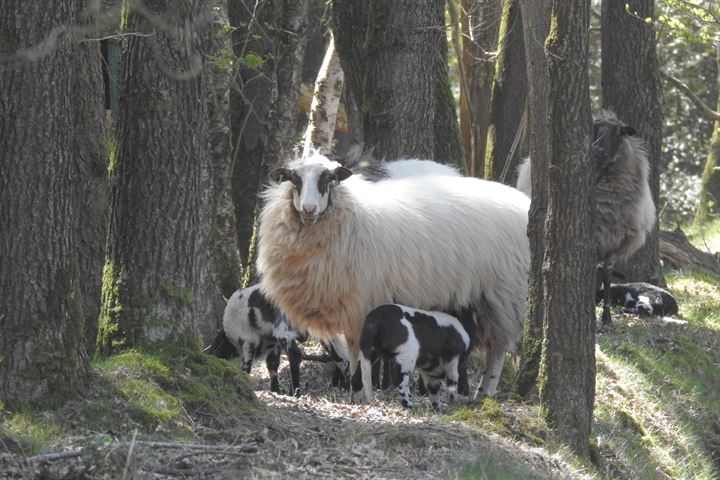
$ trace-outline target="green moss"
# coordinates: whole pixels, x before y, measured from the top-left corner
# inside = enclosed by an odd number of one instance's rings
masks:
[[[492,124],[488,126],[487,134],[484,167],[483,178],[488,179],[492,179],[492,174],[493,160],[495,153],[496,139],[495,126]]]
[[[117,159],[118,149],[118,144],[117,140],[113,134],[106,131],[101,138],[101,144],[104,150],[108,160],[107,167],[107,176],[108,180],[113,180],[114,176]]]
[[[482,427],[483,430],[488,429],[501,435],[511,435],[510,423],[510,419],[496,400],[491,398],[485,398],[482,402],[479,408],[465,407],[459,407],[451,413],[450,419],[463,421],[467,423]]]
[[[3,415],[3,428],[4,432],[0,431],[0,434],[6,438],[8,442],[14,446],[13,450],[17,450],[24,455],[34,455],[40,452],[50,440],[64,433],[63,428],[44,419],[36,410],[25,409],[15,414]]]
[[[123,285],[122,278],[122,269],[117,266],[114,262],[108,259],[105,264],[102,277],[101,304],[100,314],[98,322],[98,335],[96,344],[97,354],[107,354],[121,348],[125,345],[126,340],[119,327],[120,320],[119,318],[123,311],[123,307],[121,301],[121,290]]]

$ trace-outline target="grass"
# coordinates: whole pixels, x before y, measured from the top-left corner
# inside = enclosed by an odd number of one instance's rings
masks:
[[[162,347],[150,352],[132,350],[93,362],[91,379],[85,392],[60,408],[52,410],[41,410],[29,406],[13,411],[4,408],[0,409],[0,447],[26,455],[34,455],[46,449],[60,447],[71,437],[128,437],[134,431],[156,438],[197,439],[198,431],[224,432],[233,437],[241,426],[239,419],[258,413],[261,407],[256,403],[250,379],[232,363],[186,349]]]
[[[594,431],[601,471],[611,472],[611,478],[655,479],[660,478],[699,479],[720,479],[720,279],[692,272],[666,271],[667,286],[679,302],[681,322],[665,322],[659,319],[641,319],[629,317],[617,319],[614,331],[598,336],[597,358],[598,366],[597,391]],[[720,221],[704,227],[704,243],[720,246]],[[699,248],[700,232],[691,231],[689,236]]]

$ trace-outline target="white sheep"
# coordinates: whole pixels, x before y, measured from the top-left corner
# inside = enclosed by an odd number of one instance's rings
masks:
[[[648,233],[652,231],[656,221],[656,212],[649,183],[649,165],[647,149],[643,140],[636,136],[635,130],[621,122],[612,111],[602,111],[593,121],[594,137],[591,152],[595,165],[595,193],[596,211],[595,234],[598,260],[603,269],[603,285],[610,286],[610,272],[614,263],[628,258],[644,244]],[[519,167],[516,187],[531,197],[531,162],[528,157]],[[602,318],[605,325],[611,321],[609,308],[610,292],[606,288]]]
[[[387,303],[400,303],[428,310],[455,311],[467,306],[478,313],[479,323],[473,345],[485,349],[487,363],[478,393],[494,395],[507,351],[516,352],[521,338],[529,268],[529,247],[526,232],[529,199],[513,188],[497,183],[447,174],[413,175],[370,182],[337,163],[317,154],[274,171],[270,177],[281,182],[268,187],[262,194],[264,202],[260,215],[257,264],[265,290],[274,303],[289,315],[297,327],[325,340],[341,335],[348,346],[351,369],[356,370],[363,320],[374,307]]]

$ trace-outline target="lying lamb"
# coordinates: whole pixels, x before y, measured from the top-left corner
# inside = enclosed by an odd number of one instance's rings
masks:
[[[610,287],[609,305],[614,305],[622,307],[625,312],[643,315],[674,316],[678,314],[678,306],[677,302],[670,292],[666,290],[648,283],[640,282],[620,284],[611,283]],[[596,301],[598,304],[603,303],[604,291],[601,284],[601,288],[596,292]]]
[[[464,325],[472,329],[473,321],[468,311],[464,312],[460,319],[443,312],[419,310],[396,304],[385,304],[373,309],[365,319],[360,340],[360,362],[362,374],[362,387],[367,397],[371,397],[371,381],[370,377],[371,365],[380,358],[387,362],[399,366],[399,378],[396,384],[401,397],[401,404],[408,409],[413,407],[409,385],[411,372],[417,367],[429,393],[433,407],[440,411],[442,407],[438,395],[442,379],[446,379],[450,402],[454,401],[457,391],[459,373],[458,368],[461,358],[467,355],[470,345],[470,336]],[[353,390],[359,390],[359,386],[354,381]]]

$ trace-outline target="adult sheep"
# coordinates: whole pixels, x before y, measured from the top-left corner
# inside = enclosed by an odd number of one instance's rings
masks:
[[[479,389],[480,393],[495,394],[506,351],[516,352],[520,341],[527,289],[529,250],[526,230],[529,199],[513,188],[483,180],[450,175],[420,175],[369,182],[323,156],[316,154],[274,171],[270,177],[281,182],[270,186],[263,193],[264,202],[260,215],[257,263],[264,289],[274,303],[292,318],[296,326],[322,339],[345,337],[353,372],[357,367],[359,341],[365,316],[377,305],[396,302],[427,310],[456,311],[464,307],[472,307],[479,316],[478,334],[473,344],[486,350],[486,370]]]
[[[596,211],[595,234],[598,260],[603,268],[603,284],[605,285],[602,320],[604,325],[611,322],[610,308],[610,273],[614,263],[628,258],[644,244],[648,233],[653,229],[656,219],[655,208],[649,184],[649,164],[647,151],[644,141],[636,135],[636,131],[619,120],[612,111],[603,111],[594,118],[593,127],[594,140],[591,146],[591,152],[595,165],[595,193]],[[530,160],[526,159],[520,166],[518,172],[517,188],[531,196],[530,170]]]

